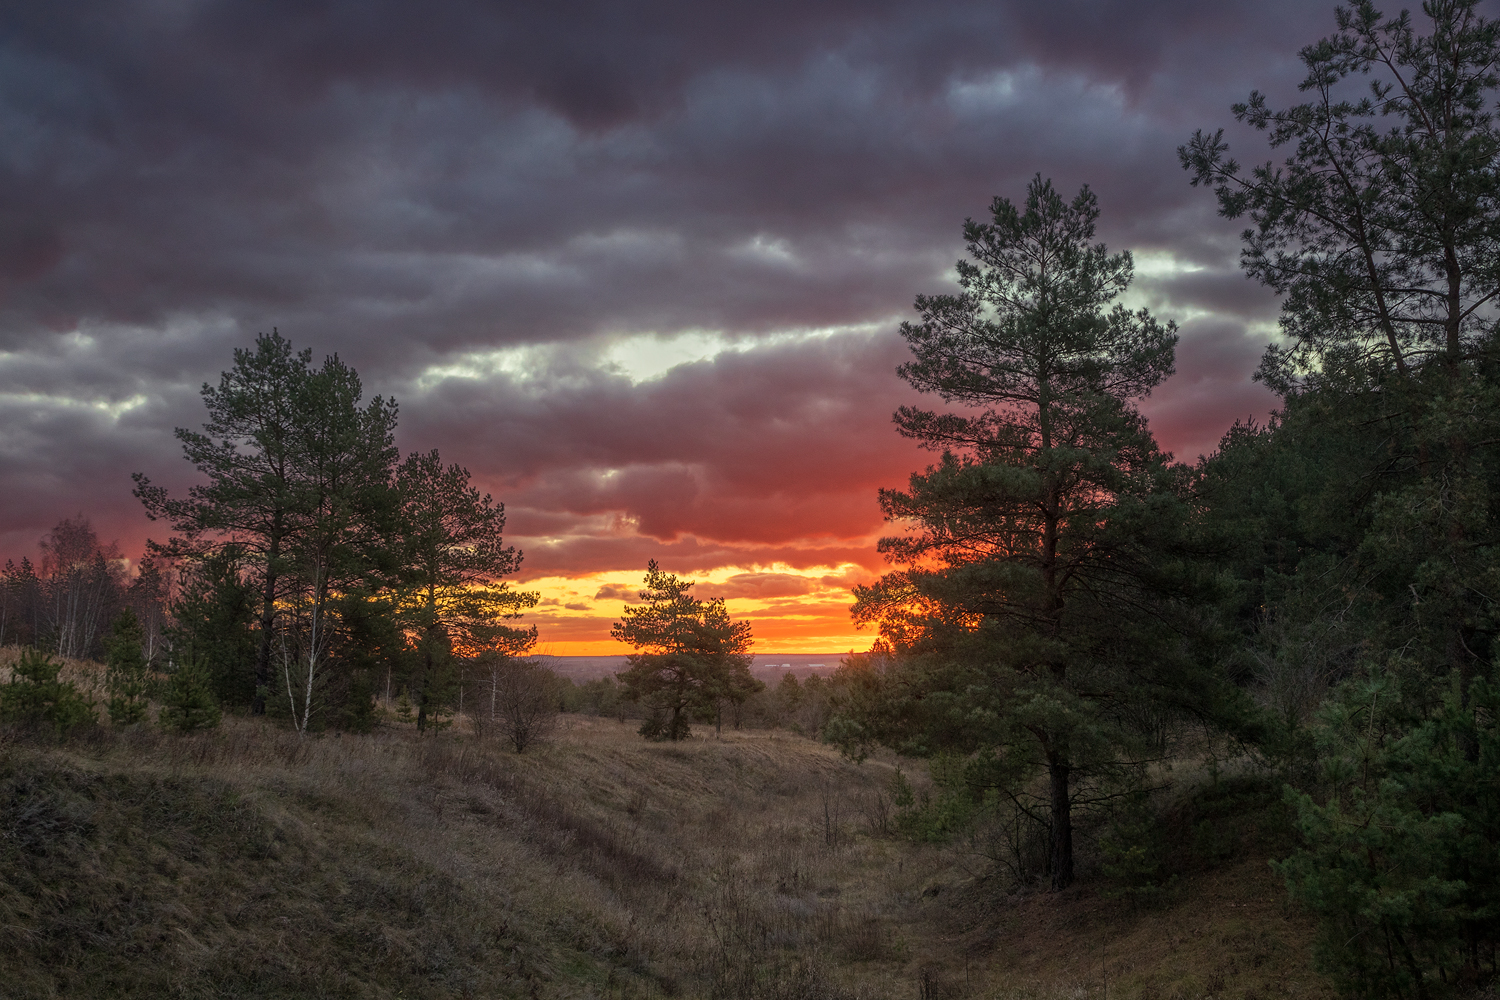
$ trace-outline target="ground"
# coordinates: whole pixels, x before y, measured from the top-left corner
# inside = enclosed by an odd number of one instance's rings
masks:
[[[218,731],[187,737],[103,728],[64,743],[10,732],[0,741],[0,996],[700,997],[773,998],[1325,997],[1332,991],[1310,968],[1310,925],[1290,907],[1264,856],[1231,853],[1211,865],[1182,862],[1175,881],[1146,907],[1115,897],[1096,876],[1065,892],[1011,891],[966,840],[916,843],[889,833],[887,788],[898,765],[921,786],[922,764],[885,757],[854,765],[825,745],[781,731],[702,733],[680,744],[647,743],[619,721],[566,716],[552,743],[521,756],[455,731],[421,737],[397,725],[368,734],[301,738],[266,721],[229,717]]]

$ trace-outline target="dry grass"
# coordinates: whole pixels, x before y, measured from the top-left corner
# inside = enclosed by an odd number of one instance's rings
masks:
[[[1101,997],[1106,974],[1111,998],[1325,996],[1307,964],[1306,927],[1288,912],[1263,858],[1243,859],[1189,878],[1159,910],[1138,912],[1086,889],[1008,898],[961,847],[916,844],[879,836],[870,802],[889,779],[894,759],[851,765],[824,746],[785,733],[737,732],[670,745],[646,743],[619,722],[567,716],[553,743],[523,756],[455,732],[419,739],[408,728],[305,740],[257,721],[228,718],[219,731],[186,738],[102,729],[61,747],[9,737],[0,753],[0,996],[395,996],[718,997],[763,1000]]]
[[[63,665],[57,677],[62,681],[73,683],[87,698],[101,704],[107,699],[104,682],[104,671],[102,665],[94,661],[55,656],[51,658]],[[13,675],[13,667],[20,660],[21,646],[0,646],[0,683],[8,683]]]

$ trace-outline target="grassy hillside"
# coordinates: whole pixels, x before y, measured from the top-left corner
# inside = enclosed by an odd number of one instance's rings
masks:
[[[231,718],[216,732],[187,738],[103,729],[62,746],[7,734],[0,752],[0,996],[698,997],[781,998],[1101,997],[1140,997],[1320,997],[1327,988],[1309,969],[1306,925],[1290,912],[1263,858],[1226,852],[1216,865],[1178,858],[1179,880],[1153,908],[1138,909],[1086,886],[1060,894],[1007,895],[970,845],[916,843],[878,834],[893,760],[850,764],[822,745],[784,733],[744,732],[668,745],[646,743],[619,722],[571,717],[552,745],[521,757],[452,733],[419,739],[408,729],[306,740],[254,721]]]

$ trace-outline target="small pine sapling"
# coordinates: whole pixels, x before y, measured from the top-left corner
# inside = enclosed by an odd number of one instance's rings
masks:
[[[58,677],[62,664],[39,650],[29,648],[22,651],[9,682],[0,686],[0,721],[33,725],[52,725],[60,737],[66,736],[70,729],[94,720],[94,705],[70,682],[59,681]]]
[[[158,719],[163,728],[180,733],[215,728],[221,720],[221,710],[210,683],[207,671],[199,661],[189,661],[178,666],[169,678]]]
[[[148,662],[144,652],[145,630],[133,610],[127,606],[112,623],[111,634],[105,641],[107,656],[106,686],[109,696],[107,704],[110,721],[116,725],[129,725],[139,723],[145,718],[148,707],[146,697]]]

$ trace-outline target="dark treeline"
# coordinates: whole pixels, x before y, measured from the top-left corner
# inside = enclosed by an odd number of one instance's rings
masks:
[[[203,672],[221,701],[259,713],[286,713],[299,731],[329,723],[357,729],[369,726],[375,695],[398,687],[414,709],[419,730],[448,709],[463,681],[463,667],[483,657],[514,656],[530,648],[536,633],[510,623],[537,598],[508,588],[503,578],[518,569],[521,554],[503,544],[504,508],[472,486],[467,469],[443,463],[437,452],[400,457],[393,443],[397,405],[379,397],[363,404],[359,376],[335,356],[314,368],[310,351],[297,352],[275,331],[235,354],[234,367],[202,392],[209,417],[201,432],[178,429],[185,455],[205,480],[178,499],[138,474],[136,492],[151,519],[168,523],[176,534],[166,543],[151,543],[151,557],[181,566],[172,617],[172,653],[185,667]]]
[[[902,326],[914,357],[900,372],[914,386],[961,408],[943,413],[903,407],[896,426],[942,458],[880,499],[889,520],[908,529],[880,543],[896,570],[857,592],[856,618],[880,627],[881,642],[843,668],[844,708],[827,729],[855,755],[873,743],[934,758],[934,775],[970,813],[983,803],[1010,833],[1000,855],[1014,877],[1065,888],[1075,879],[1075,830],[1090,832],[1091,872],[1142,895],[1170,879],[1168,826],[1150,807],[1172,760],[1202,760],[1234,746],[1249,782],[1276,793],[1291,842],[1277,866],[1294,897],[1320,918],[1319,961],[1351,995],[1415,997],[1494,981],[1500,937],[1500,694],[1496,673],[1500,608],[1500,135],[1494,121],[1500,30],[1465,0],[1432,0],[1421,19],[1384,17],[1366,2],[1338,11],[1338,33],[1304,49],[1306,103],[1278,111],[1258,92],[1233,112],[1283,152],[1282,162],[1242,169],[1219,133],[1197,133],[1179,152],[1193,183],[1215,193],[1222,216],[1245,220],[1243,269],[1283,296],[1282,341],[1268,350],[1258,375],[1282,400],[1269,422],[1236,425],[1214,455],[1189,468],[1159,452],[1135,404],[1173,371],[1174,329],[1116,304],[1132,279],[1131,259],[1093,242],[1097,204],[1086,188],[1069,202],[1038,177],[1020,206],[997,197],[987,222],[966,224],[959,294],[917,298],[920,321]]]
[[[110,625],[123,609],[130,608],[145,627],[144,642],[149,656],[162,646],[167,584],[159,565],[147,559],[132,578],[116,544],[102,544],[88,519],[82,514],[62,520],[40,541],[41,559],[38,566],[28,558],[7,561],[0,582],[0,645],[37,646],[66,657],[97,658],[102,654]]]
[[[504,507],[472,487],[467,469],[443,463],[437,452],[400,457],[393,443],[397,406],[379,397],[363,404],[359,376],[335,356],[313,367],[311,351],[298,352],[275,332],[236,352],[233,367],[201,392],[210,417],[201,432],[179,429],[176,434],[203,481],[178,498],[138,474],[135,491],[150,517],[174,531],[168,541],[152,542],[132,579],[115,545],[103,545],[83,516],[61,522],[42,542],[42,565],[7,563],[0,595],[0,639],[70,657],[109,658],[112,701],[134,722],[140,691],[124,698],[114,688],[137,688],[153,673],[164,704],[175,689],[185,705],[211,705],[286,718],[302,733],[331,726],[361,731],[373,723],[377,695],[411,706],[419,730],[455,709],[466,682],[499,677],[495,664],[512,662],[535,642],[535,630],[513,622],[537,598],[507,587],[522,555],[503,543]]]
[[[721,729],[781,729],[795,735],[818,738],[824,735],[827,724],[839,708],[845,689],[831,678],[814,675],[801,680],[789,671],[775,685],[754,681],[757,686],[733,698],[706,698],[685,712],[686,720],[712,724]],[[565,678],[554,679],[557,710],[561,712],[640,723],[647,735],[659,734],[665,738],[661,723],[670,706],[659,706],[650,699],[635,695],[630,686],[608,676],[580,682]]]
[[[146,642],[159,643],[162,601],[160,572],[151,564],[144,565],[132,581],[116,544],[102,544],[86,516],[64,518],[40,542],[40,566],[22,558],[20,564],[8,558],[0,582],[0,645],[37,646],[67,657],[93,658],[101,654],[111,621],[126,607],[132,607],[140,620],[154,625]]]

